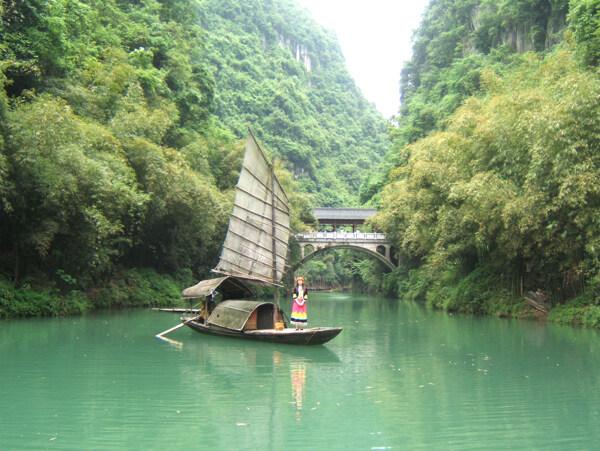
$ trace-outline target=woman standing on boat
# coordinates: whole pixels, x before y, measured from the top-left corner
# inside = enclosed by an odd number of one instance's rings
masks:
[[[298,276],[296,279],[296,285],[293,291],[293,297],[294,301],[290,321],[296,325],[296,329],[302,329],[307,322],[307,310],[306,305],[308,289],[304,284],[304,277]]]

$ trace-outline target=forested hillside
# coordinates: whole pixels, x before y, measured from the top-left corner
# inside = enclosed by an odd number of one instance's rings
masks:
[[[238,0],[206,0],[201,2],[201,19],[206,35],[202,62],[214,76],[216,114],[237,135],[243,135],[248,124],[252,124],[257,135],[265,144],[288,163],[302,190],[315,194],[315,204],[321,206],[356,206],[358,201],[358,190],[365,176],[376,167],[380,159],[390,148],[386,131],[387,123],[359,91],[347,69],[336,37],[313,21],[306,12],[291,0],[242,1]]]
[[[385,120],[365,100],[349,77],[336,39],[311,20],[295,3],[283,0],[271,1],[152,0],[136,1],[108,0],[0,1],[0,316],[31,315],[83,310],[91,306],[145,304],[179,297],[180,286],[204,275],[216,262],[229,214],[247,125],[253,128],[269,154],[278,158],[277,169],[291,196],[295,226],[301,217],[309,217],[312,201],[326,205],[356,203],[361,179],[388,149]],[[176,282],[156,274],[170,274]]]
[[[385,174],[370,184],[370,193],[377,192],[375,185],[386,186],[373,199],[380,199],[381,211],[377,220],[397,248],[402,265],[388,281],[396,292],[451,310],[515,315],[528,310],[522,299],[530,291],[543,290],[553,318],[569,317],[572,322],[600,325],[600,256],[600,121],[600,78],[597,70],[600,28],[600,2],[589,0],[519,0],[494,2],[483,0],[431,0],[421,26],[415,33],[414,55],[402,72],[402,108]]]

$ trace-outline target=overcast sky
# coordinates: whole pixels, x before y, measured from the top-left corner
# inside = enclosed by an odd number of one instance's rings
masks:
[[[411,58],[412,50],[411,34],[418,26],[428,0],[296,0],[303,6],[310,11],[315,20],[323,26],[336,32],[350,72],[367,99],[375,104],[386,119],[397,114],[399,107],[399,86],[400,74],[403,62]]]

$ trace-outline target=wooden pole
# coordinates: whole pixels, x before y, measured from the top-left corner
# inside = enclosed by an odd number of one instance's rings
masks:
[[[196,316],[177,325],[156,335],[156,337],[160,338],[165,335],[188,324],[190,322],[200,317],[198,316]]]
[[[275,184],[274,161],[272,161],[271,165],[272,187],[271,185],[272,197],[272,242],[273,250],[272,248],[273,260],[273,283],[276,284],[277,282],[277,257],[276,246],[277,242],[276,237],[276,220],[275,213],[276,215],[275,202]],[[279,306],[278,305],[278,294],[277,287],[278,286],[274,285],[274,305],[273,328],[275,329],[278,317]]]
[[[521,275],[520,281],[520,285],[521,297],[523,294],[523,278]]]

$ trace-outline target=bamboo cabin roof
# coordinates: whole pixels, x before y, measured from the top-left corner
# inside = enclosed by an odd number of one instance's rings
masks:
[[[378,209],[372,208],[373,209],[363,208],[335,208],[317,207],[312,210],[314,215],[322,225],[329,222],[352,221],[350,222],[359,221],[363,221],[376,213]]]
[[[235,298],[242,299],[255,296],[252,289],[242,280],[229,276],[219,278],[204,280],[191,287],[185,289],[182,293],[182,298],[186,299],[195,298],[201,298],[209,295],[217,291],[223,295],[223,300]]]

